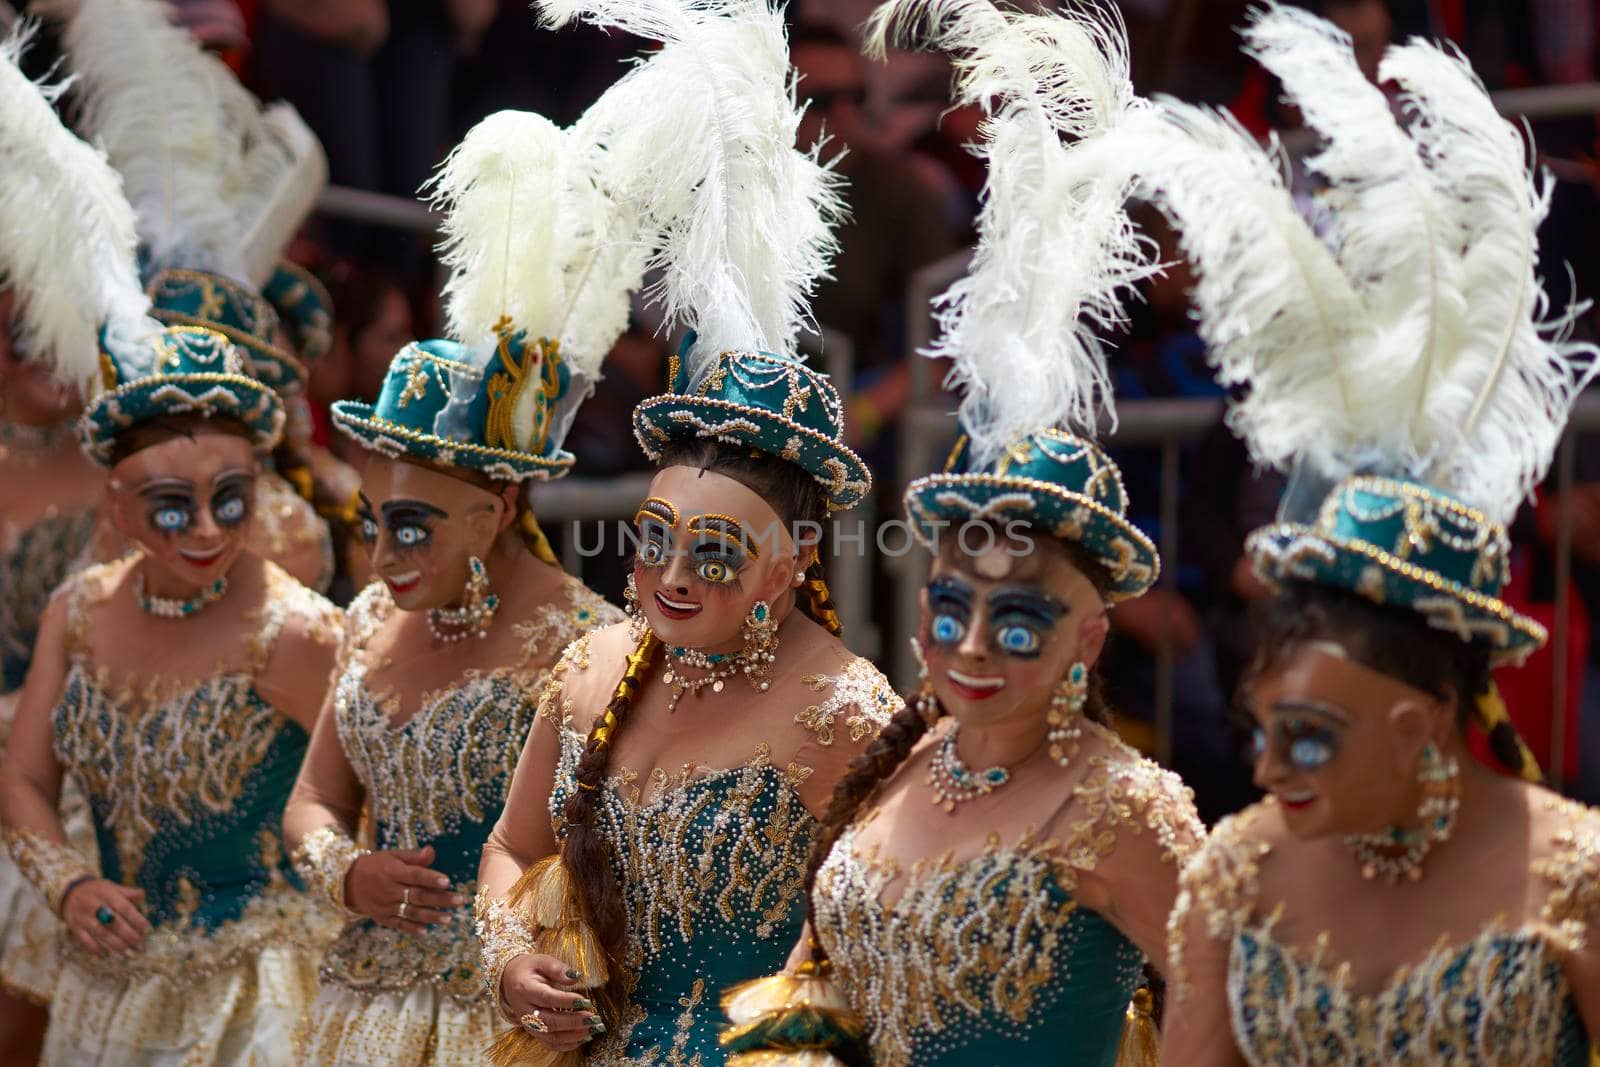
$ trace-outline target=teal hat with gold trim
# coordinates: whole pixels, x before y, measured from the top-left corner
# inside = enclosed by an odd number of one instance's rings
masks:
[[[271,451],[281,436],[285,414],[276,392],[251,376],[243,353],[222,333],[194,325],[169,326],[135,345],[106,346],[101,353],[105,389],[88,404],[79,422],[79,435],[87,455],[101,465],[110,465],[117,436],[137,425],[165,416],[190,415],[228,419],[245,426],[257,452]]]
[[[1376,604],[1402,607],[1421,614],[1431,626],[1487,647],[1496,662],[1519,662],[1546,642],[1545,627],[1512,609],[1497,596],[1509,578],[1510,543],[1505,527],[1479,510],[1420,482],[1372,475],[1359,475],[1342,481],[1325,497],[1313,523],[1282,522],[1253,531],[1245,548],[1262,578],[1273,584],[1300,580],[1350,590]]]
[[[839,510],[855,506],[871,488],[871,473],[862,460],[842,442],[842,404],[832,381],[797,359],[760,352],[730,351],[720,352],[708,373],[692,384],[685,357],[696,341],[692,333],[669,363],[670,391],[639,403],[633,415],[635,436],[648,458],[657,459],[665,446],[676,440],[711,438],[752,447],[804,468],[824,489],[830,509]]]
[[[1016,521],[1083,547],[1104,566],[1112,582],[1105,595],[1113,602],[1137,597],[1149,589],[1159,577],[1159,556],[1150,539],[1126,518],[1127,499],[1119,469],[1094,440],[1052,428],[1026,435],[988,464],[972,467],[968,438],[961,437],[943,472],[919,478],[908,486],[903,501],[919,538],[932,547],[970,521],[990,523],[1001,528]]]
[[[375,404],[344,400],[333,404],[333,420],[342,431],[369,449],[391,456],[408,455],[445,465],[473,469],[505,481],[561,477],[571,466],[575,458],[559,446],[564,433],[556,433],[558,416],[572,386],[572,376],[561,355],[559,345],[544,340],[528,343],[523,334],[506,331],[486,366],[479,367],[464,346],[450,340],[430,340],[408,344],[392,361]]]
[[[262,289],[262,294],[277,311],[280,323],[287,329],[303,362],[308,365],[314,363],[331,348],[334,307],[330,293],[314,273],[298,264],[287,260],[279,263],[272,277]]]
[[[408,344],[393,358],[376,402],[340,401],[332,408],[336,426],[366,447],[391,456],[409,455],[444,465],[476,470],[505,481],[560,478],[575,460],[562,446],[580,403],[589,395],[606,353],[628,324],[629,292],[641,283],[645,253],[605,189],[611,184],[596,169],[606,158],[536,113],[505,111],[487,117],[470,131],[433,180],[437,203],[444,209],[442,259],[452,272],[444,290],[453,340],[431,340]]]
[[[304,365],[276,342],[280,322],[271,302],[248,287],[216,272],[175,268],[160,269],[146,287],[152,303],[152,315],[168,325],[190,325],[208,328],[224,335],[246,355],[250,373],[282,394],[302,389],[306,374]]]

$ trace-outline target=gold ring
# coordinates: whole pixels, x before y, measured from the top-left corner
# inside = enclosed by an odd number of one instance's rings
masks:
[[[403,900],[398,909],[398,917],[404,920],[407,916],[407,912],[409,904]]]
[[[521,1016],[519,1021],[523,1027],[531,1032],[540,1033],[549,1033],[549,1026],[542,1018],[542,1012],[536,1009],[530,1013]]]

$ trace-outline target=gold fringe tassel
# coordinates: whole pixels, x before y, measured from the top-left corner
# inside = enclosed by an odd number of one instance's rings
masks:
[[[1159,1067],[1160,1061],[1159,1036],[1153,1014],[1154,1001],[1149,988],[1142,987],[1135,991],[1126,1011],[1123,1030],[1116,1061],[1117,1067]]]
[[[547,537],[542,530],[531,508],[523,506],[519,516],[520,532],[524,543],[536,558],[552,566],[560,568],[560,564]]]

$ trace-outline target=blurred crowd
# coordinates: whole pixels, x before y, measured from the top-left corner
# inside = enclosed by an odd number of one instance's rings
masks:
[[[413,200],[445,152],[479,118],[501,108],[531,109],[569,123],[610,83],[639,42],[584,27],[544,29],[523,0],[174,0],[174,12],[199,39],[220,51],[262,97],[291,101],[323,141],[334,185]],[[959,253],[970,241],[984,179],[983,165],[966,151],[980,117],[975,108],[948,106],[949,70],[935,57],[896,54],[881,64],[860,54],[860,29],[872,0],[794,0],[790,8],[792,55],[808,110],[799,137],[836,161],[852,216],[841,232],[842,254],[814,306],[830,342],[848,344],[850,380],[842,383],[851,442],[880,474],[879,515],[898,510],[897,445],[913,390],[908,291],[917,272]],[[1252,796],[1231,702],[1250,654],[1250,605],[1263,591],[1241,554],[1244,533],[1272,517],[1283,485],[1275,476],[1253,472],[1243,448],[1220,420],[1179,451],[1179,549],[1172,583],[1117,610],[1108,679],[1132,739],[1151,745],[1162,642],[1173,650],[1174,763],[1196,790],[1207,818],[1238,807]],[[1565,714],[1557,717],[1554,648],[1499,678],[1515,719],[1541,759],[1552,751],[1554,722],[1565,721],[1563,777],[1570,791],[1600,802],[1600,441],[1579,435],[1569,499],[1543,491],[1516,523],[1512,603],[1553,626],[1559,603],[1566,613]],[[341,448],[326,419],[326,404],[341,397],[374,399],[389,359],[406,341],[438,330],[437,275],[428,232],[320,216],[292,252],[327,281],[337,307],[336,342],[310,382],[321,442]],[[1455,42],[1491,91],[1596,81],[1597,0],[1323,0],[1310,5],[1351,34],[1363,67],[1375,82],[1385,45],[1418,34]],[[1244,19],[1247,0],[1120,0],[1137,87],[1228,107],[1252,133],[1281,137],[1308,212],[1318,192],[1298,161],[1312,149],[1268,77],[1239,51],[1234,30]],[[1188,314],[1189,276],[1172,235],[1151,211],[1144,226],[1170,266],[1131,303],[1131,322],[1115,340],[1114,374],[1124,413],[1148,399],[1221,397]],[[1530,121],[1541,161],[1557,179],[1542,240],[1547,292],[1600,291],[1595,199],[1600,179],[1594,114]],[[644,467],[630,434],[618,432],[634,403],[659,389],[668,347],[645,310],[609,358],[606,378],[568,439],[582,474],[603,476]],[[1118,450],[1137,522],[1161,544],[1162,454],[1154,446]],[[1563,503],[1572,514],[1570,575],[1557,563],[1558,522]],[[888,610],[888,576],[877,575],[875,603]],[[1573,325],[1580,338],[1597,332],[1590,313]]]

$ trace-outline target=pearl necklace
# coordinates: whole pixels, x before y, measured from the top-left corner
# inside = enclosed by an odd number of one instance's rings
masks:
[[[959,725],[954,723],[938,746],[930,763],[926,781],[933,793],[932,802],[943,807],[947,813],[954,813],[958,804],[993,792],[1010,781],[1010,772],[1006,767],[994,766],[980,772],[972,772],[960,759],[956,747]]]
[[[1391,886],[1402,880],[1419,881],[1423,874],[1423,862],[1434,846],[1450,839],[1459,805],[1459,792],[1454,788],[1460,765],[1453,757],[1438,759],[1437,765],[1426,768],[1420,776],[1424,789],[1424,796],[1417,812],[1422,825],[1412,828],[1395,826],[1382,833],[1346,835],[1344,840],[1361,866],[1362,877],[1369,882],[1380,877]]]
[[[668,667],[662,680],[673,689],[668,706],[669,713],[674,711],[685,692],[698,693],[708,686],[717,694],[724,690],[726,681],[743,673],[756,690],[766,692],[771,683],[763,677],[755,677],[768,671],[775,660],[775,642],[774,647],[763,652],[711,653],[679,646],[669,646],[667,652],[674,664]],[[709,671],[705,676],[691,679],[682,675],[685,667]]]
[[[478,558],[472,557],[469,562],[469,576],[466,601],[461,608],[437,608],[428,610],[427,621],[432,636],[441,643],[453,643],[474,635],[485,640],[500,602],[497,594],[485,592],[488,585],[486,570]]]
[[[228,586],[226,576],[220,577],[210,585],[204,588],[193,598],[187,600],[147,595],[144,576],[136,572],[133,581],[133,587],[138,607],[147,614],[168,619],[181,619],[197,614],[222,597],[226,592]]]

